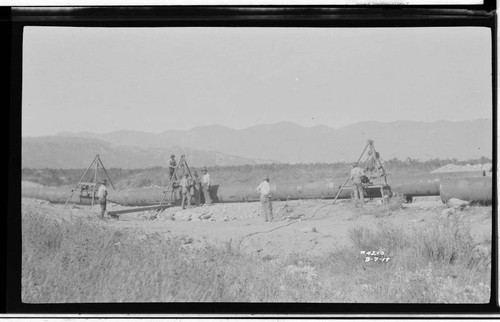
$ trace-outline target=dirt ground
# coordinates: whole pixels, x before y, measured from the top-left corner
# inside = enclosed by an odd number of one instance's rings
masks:
[[[294,254],[322,255],[349,243],[348,230],[355,225],[374,229],[379,221],[388,221],[397,224],[419,227],[443,218],[442,211],[447,208],[438,197],[415,198],[414,203],[404,204],[392,210],[378,200],[369,201],[363,208],[356,208],[350,200],[339,200],[332,206],[332,200],[298,200],[273,202],[274,220],[270,222],[264,222],[260,202],[216,204],[182,210],[180,207],[172,207],[159,212],[145,212],[122,214],[117,220],[106,216],[103,221],[99,215],[99,206],[55,205],[45,201],[27,198],[22,199],[23,209],[34,208],[37,212],[54,214],[55,216],[71,220],[75,216],[83,216],[117,229],[133,228],[145,234],[158,233],[167,237],[180,237],[188,247],[204,247],[208,245],[239,247],[240,251],[262,257],[274,258]],[[471,234],[477,244],[491,245],[492,223],[492,207],[474,206],[448,216],[459,216],[471,227]],[[127,208],[116,204],[108,204],[108,210],[115,210]]]

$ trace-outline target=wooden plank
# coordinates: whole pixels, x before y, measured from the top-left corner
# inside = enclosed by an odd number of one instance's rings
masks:
[[[147,211],[153,210],[164,209],[171,207],[173,206],[171,205],[166,204],[162,205],[149,206],[141,207],[137,207],[125,209],[120,210],[108,211],[108,215],[115,215],[129,213]]]

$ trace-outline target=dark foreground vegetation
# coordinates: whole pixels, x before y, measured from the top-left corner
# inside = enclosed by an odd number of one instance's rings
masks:
[[[282,182],[309,182],[344,177],[348,174],[351,168],[351,163],[342,162],[338,163],[290,164],[272,164],[237,166],[217,166],[208,168],[213,182],[217,184],[230,183],[252,183],[259,182],[265,175],[269,175],[273,181]],[[111,168],[107,169],[112,180],[117,188],[135,188],[166,185],[168,181],[167,168],[159,167],[144,169],[129,169]],[[435,159],[424,161],[412,159],[400,160],[396,158],[384,161],[387,172],[394,175],[426,173],[450,163],[458,165],[491,163],[490,159],[483,157],[464,161],[459,161],[455,159]],[[48,186],[58,186],[75,185],[84,173],[86,169],[40,169],[22,168],[22,180],[33,182]]]

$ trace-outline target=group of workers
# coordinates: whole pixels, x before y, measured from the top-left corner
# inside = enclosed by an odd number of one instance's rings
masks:
[[[368,154],[369,156],[365,163],[365,168],[360,167],[358,162],[353,163],[353,167],[350,173],[350,179],[353,185],[353,192],[356,205],[357,204],[364,204],[364,198],[365,186],[371,183],[372,179],[379,177],[385,176],[384,163],[380,156],[378,152],[373,153],[373,151],[369,149]]]
[[[184,167],[184,157],[178,166],[174,153],[172,154],[169,161],[169,176],[174,188],[174,183],[178,183],[181,193],[181,207],[184,209],[191,207],[191,200],[193,197],[196,207],[204,204],[211,205],[212,201],[210,194],[210,176],[206,167],[202,168],[202,174],[201,179],[195,169],[192,173],[191,177],[188,171],[178,180],[177,172],[179,167]],[[350,179],[353,184],[353,191],[356,204],[364,204],[364,190],[365,185],[369,184],[373,178],[380,177],[385,175],[384,164],[378,152],[373,153],[371,150],[367,152],[369,156],[365,164],[365,168],[361,167],[358,162],[354,163],[350,175]],[[264,218],[265,222],[273,220],[273,215],[271,198],[272,196],[269,176],[266,176],[256,189],[260,194],[260,201],[263,208]],[[97,193],[101,209],[101,217],[103,217],[106,210],[107,190],[107,179],[102,180]]]
[[[174,153],[172,154],[169,161],[169,174],[171,182],[175,182],[179,181],[179,185],[181,189],[181,207],[184,209],[191,207],[191,200],[193,197],[197,207],[204,202],[200,198],[204,198],[205,204],[209,205],[213,202],[210,196],[210,178],[206,166],[201,170],[202,174],[201,179],[195,169],[192,173],[192,178],[187,171],[178,181],[177,172],[179,167],[183,167],[184,163],[177,164]],[[260,200],[264,211],[265,221],[272,221],[273,219],[271,196],[271,189],[269,183],[270,179],[267,175],[264,180],[257,188],[260,193]]]
[[[175,159],[176,155],[172,154],[169,161],[169,177],[174,187],[178,182],[178,185],[181,189],[181,207],[184,209],[191,207],[192,199],[194,199],[195,206],[199,206],[203,204],[211,205],[212,201],[210,194],[210,176],[206,167],[202,168],[202,174],[201,179],[195,169],[192,173],[192,177],[186,170],[183,176],[182,174],[179,181],[178,168],[185,166],[183,157],[179,165]]]
[[[361,167],[358,162],[354,163],[350,174],[350,178],[353,184],[353,191],[356,204],[364,204],[364,187],[368,184],[375,178],[385,176],[384,163],[378,152],[373,153],[370,149],[368,152],[368,158],[365,163],[365,168]],[[202,170],[203,175],[201,179],[198,176],[197,172],[194,170],[192,179],[187,172],[180,181],[182,198],[181,207],[185,210],[185,203],[189,208],[191,205],[191,198],[194,197],[196,206],[200,205],[200,197],[204,197],[206,204],[211,205],[210,190],[210,177],[205,166]],[[265,222],[273,220],[272,202],[270,197],[272,197],[269,176],[266,176],[256,189],[260,194],[260,200],[263,210]],[[170,178],[175,180],[177,164],[175,160],[175,155],[172,154],[169,164],[170,174]]]

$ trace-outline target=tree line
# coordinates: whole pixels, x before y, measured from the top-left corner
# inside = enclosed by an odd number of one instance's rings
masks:
[[[273,181],[282,182],[309,182],[344,177],[348,175],[352,163],[346,162],[331,163],[285,164],[278,163],[255,165],[223,166],[207,167],[212,179],[215,184],[236,183],[248,184],[259,182],[268,174]],[[110,168],[106,170],[116,188],[135,188],[157,186],[165,186],[168,182],[168,169],[163,167],[154,167],[145,169],[132,169]],[[403,160],[395,158],[385,161],[386,172],[392,175],[427,173],[448,164],[463,165],[492,163],[491,159],[486,157],[465,160],[449,159],[433,159],[424,161],[410,158]],[[34,182],[47,186],[67,186],[76,185],[84,173],[86,169],[56,169],[46,168],[42,169],[22,168],[22,180]],[[104,178],[104,173],[100,172],[98,179]]]

